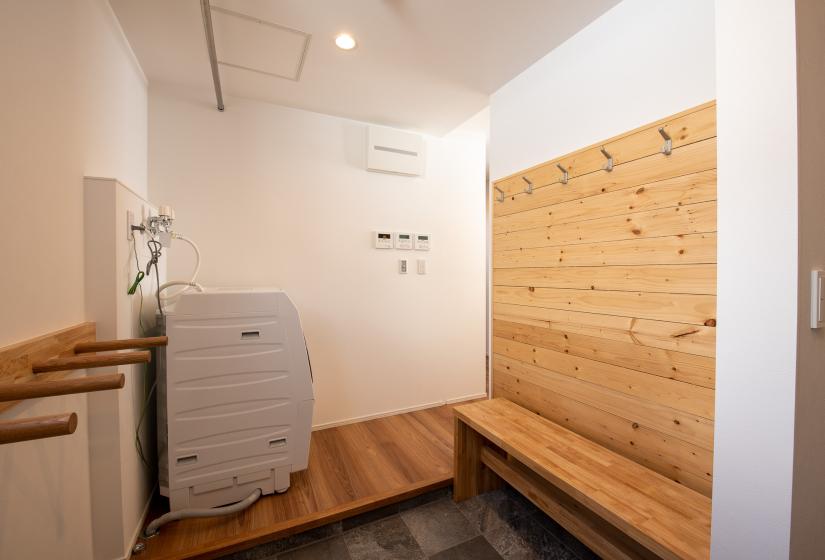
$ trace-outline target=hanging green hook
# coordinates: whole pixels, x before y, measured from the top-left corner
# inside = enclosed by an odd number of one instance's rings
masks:
[[[139,270],[132,285],[129,288],[127,293],[130,295],[134,295],[140,283],[145,276],[144,272]]]

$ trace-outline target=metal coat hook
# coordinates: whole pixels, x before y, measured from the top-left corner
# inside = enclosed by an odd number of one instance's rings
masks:
[[[603,169],[608,172],[612,172],[614,165],[614,160],[612,156],[608,153],[604,147],[601,147],[600,150],[603,156],[607,159],[607,163]]]
[[[665,131],[664,127],[659,127],[658,131],[661,135],[664,138],[665,142],[662,148],[661,153],[667,155],[671,155],[672,151],[672,139],[669,134]]]
[[[496,186],[495,189],[499,193],[496,198],[498,202],[503,202],[505,197],[505,194],[503,190]]]
[[[533,190],[533,184],[527,177],[523,176],[522,177],[523,181],[528,185],[524,188],[524,192],[528,194],[532,194]]]
[[[561,179],[561,183],[563,184],[567,184],[569,180],[569,175],[568,170],[564,168],[561,164],[557,164],[557,168],[560,169],[563,173],[563,175]]]

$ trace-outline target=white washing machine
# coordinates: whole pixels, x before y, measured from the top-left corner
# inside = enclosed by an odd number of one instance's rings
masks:
[[[201,292],[187,292],[168,308],[160,321],[161,329],[168,337],[168,346],[158,354],[158,425],[160,494],[169,497],[171,510],[220,506],[241,500],[258,488],[265,494],[287,491],[290,483],[290,473],[307,469],[314,398],[309,358],[297,310],[285,292],[275,289],[214,289]]]

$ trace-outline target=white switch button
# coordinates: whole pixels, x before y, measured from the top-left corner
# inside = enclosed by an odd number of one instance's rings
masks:
[[[421,275],[426,274],[426,260],[424,259],[418,259],[417,262],[417,273]]]
[[[399,262],[399,274],[407,274],[408,262],[406,259],[400,259]]]

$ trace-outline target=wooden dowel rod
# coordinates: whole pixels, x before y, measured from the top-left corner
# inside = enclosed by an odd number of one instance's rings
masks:
[[[164,346],[168,345],[168,338],[164,336],[150,337],[120,340],[85,342],[76,344],[73,351],[77,354],[95,352],[142,348],[146,348]]]
[[[64,435],[73,434],[77,426],[77,413],[67,413],[22,419],[0,421],[0,444],[4,444]]]
[[[60,358],[56,358],[43,362],[31,364],[33,373],[49,372],[112,366],[141,363],[149,363],[152,354],[148,351],[136,351],[119,353],[73,356]]]
[[[61,395],[118,389],[122,388],[125,383],[125,376],[121,373],[81,377],[77,378],[4,384],[0,385],[0,402],[4,402]]]

